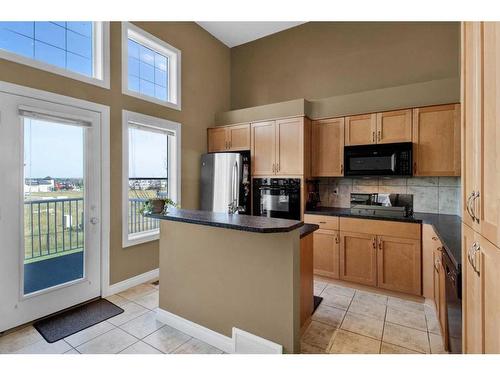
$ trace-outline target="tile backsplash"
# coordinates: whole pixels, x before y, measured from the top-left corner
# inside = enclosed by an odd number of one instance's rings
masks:
[[[319,190],[321,202],[320,206],[338,207],[342,207],[346,208],[350,207],[350,193],[355,192],[378,193],[396,193],[413,194],[414,198],[414,212],[420,212],[450,214],[461,215],[461,203],[460,194],[461,186],[460,177],[420,177],[402,178],[374,177],[372,178],[320,178]]]

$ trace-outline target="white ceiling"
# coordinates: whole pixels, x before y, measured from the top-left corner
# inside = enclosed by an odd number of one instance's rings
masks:
[[[278,32],[301,24],[306,22],[212,22],[196,22],[202,27],[211,34],[226,45],[231,48]]]

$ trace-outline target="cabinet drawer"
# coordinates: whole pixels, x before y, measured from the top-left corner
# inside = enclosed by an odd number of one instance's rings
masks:
[[[334,230],[338,230],[339,228],[339,217],[334,216],[330,216],[309,214],[305,214],[304,217],[304,222],[319,225],[320,229]]]
[[[389,221],[369,219],[350,218],[342,217],[339,222],[341,232],[342,231],[346,231],[363,233],[376,235],[397,236],[403,238],[416,239],[420,240],[421,236],[421,224],[417,223],[409,223],[394,221]]]

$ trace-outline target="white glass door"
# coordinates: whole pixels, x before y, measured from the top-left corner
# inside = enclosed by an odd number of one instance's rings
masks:
[[[95,112],[65,105],[61,105],[21,96],[0,93],[0,169],[4,179],[0,192],[0,294],[2,298],[0,326],[0,332],[56,312],[100,295],[100,237],[101,233],[100,216],[100,116]]]

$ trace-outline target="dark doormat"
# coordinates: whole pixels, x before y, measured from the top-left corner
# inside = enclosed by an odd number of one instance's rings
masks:
[[[313,313],[314,313],[322,301],[324,297],[314,296],[314,302]]]
[[[34,323],[34,326],[48,343],[53,343],[71,335],[124,312],[124,310],[105,299],[100,299],[76,307],[46,318]]]

